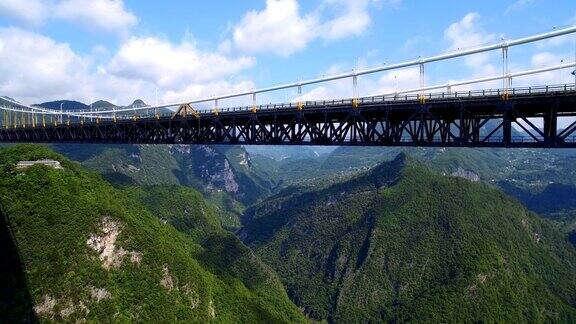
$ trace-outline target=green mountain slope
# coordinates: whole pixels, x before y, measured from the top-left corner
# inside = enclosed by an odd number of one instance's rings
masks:
[[[576,321],[576,251],[552,226],[529,213],[518,203],[488,186],[434,173],[402,155],[396,159],[346,181],[310,190],[290,188],[247,211],[241,237],[262,259],[276,270],[282,279],[293,301],[312,317],[341,323],[394,321],[443,322],[517,322]]]
[[[213,208],[205,202],[200,194],[190,189],[164,188],[118,190],[102,180],[100,176],[83,170],[80,166],[43,147],[33,146],[16,146],[0,150],[0,196],[4,228],[2,232],[12,233],[8,242],[1,247],[1,255],[8,255],[2,262],[14,262],[8,267],[2,267],[2,291],[13,295],[0,298],[0,322],[12,322],[27,318],[50,322],[74,322],[78,321],[115,322],[137,321],[142,322],[303,322],[304,318],[288,298],[275,274],[231,234],[223,230]],[[50,158],[61,161],[63,169],[35,166],[25,170],[17,170],[14,165],[21,160],[35,160]]]
[[[382,162],[389,161],[402,152],[408,154],[432,169],[441,173],[465,178],[475,181],[481,181],[498,187],[519,200],[532,211],[546,218],[562,221],[565,227],[576,222],[576,204],[573,199],[564,199],[564,197],[571,197],[576,187],[576,169],[572,168],[576,161],[575,150],[507,149],[433,148],[339,147],[327,156],[318,158],[288,159],[279,161],[259,156],[253,158],[254,164],[278,184],[274,189],[277,192],[284,187],[294,185],[314,185],[320,180],[332,179],[338,181],[345,177],[362,172]]]
[[[112,183],[119,185],[174,185],[178,184],[191,187],[204,193],[205,197],[220,207],[223,212],[218,214],[223,216],[223,225],[232,229],[236,228],[240,225],[239,217],[245,205],[250,205],[268,195],[273,185],[267,174],[260,172],[260,168],[253,165],[249,154],[241,146],[200,146],[178,145],[53,145],[54,149],[73,160],[78,161],[91,170],[97,171]]]

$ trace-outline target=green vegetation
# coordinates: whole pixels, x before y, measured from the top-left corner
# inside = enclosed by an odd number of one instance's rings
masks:
[[[102,174],[105,179],[118,186],[184,185],[193,188],[203,193],[206,199],[217,205],[222,210],[219,214],[224,227],[236,230],[240,225],[240,217],[245,205],[253,204],[268,195],[273,185],[267,174],[254,167],[247,152],[241,146],[213,146],[165,145],[54,145],[53,148],[70,159],[81,162],[83,166]]]
[[[261,263],[257,257],[230,233],[222,229],[214,208],[194,190],[176,187],[164,187],[115,189],[96,174],[85,171],[82,167],[43,147],[22,145],[0,150],[0,198],[2,205],[2,220],[12,234],[12,250],[3,243],[1,255],[11,255],[3,261],[16,263],[8,266],[7,286],[17,300],[29,301],[15,304],[0,297],[0,322],[11,322],[32,316],[30,305],[34,305],[38,319],[48,322],[73,322],[81,320],[100,322],[256,322],[301,322],[306,321],[288,298],[274,272]],[[14,169],[19,160],[37,160],[46,158],[60,160],[64,169],[58,170],[43,166],[35,166],[25,170]],[[13,273],[21,267],[22,274]]]
[[[397,154],[404,152],[428,167],[443,174],[453,175],[481,181],[501,189],[519,200],[532,211],[546,218],[557,222],[567,233],[576,227],[576,202],[573,198],[576,186],[576,169],[572,168],[576,160],[576,150],[506,149],[487,149],[453,148],[444,149],[365,147],[339,147],[327,156],[322,156],[314,158],[294,155],[281,160],[276,160],[260,155],[252,158],[254,165],[258,168],[277,184],[274,188],[275,192],[292,185],[312,187],[317,187],[319,182],[337,182],[373,167],[380,163],[392,160]]]
[[[113,183],[123,185],[148,185],[177,184],[180,182],[174,172],[179,167],[170,154],[166,147],[149,145],[137,146],[127,146],[112,147],[106,148],[100,153],[82,162],[83,165],[90,169],[100,172],[108,180]]]
[[[290,150],[271,156],[251,157],[242,147],[228,146],[54,146],[83,165],[76,164],[42,146],[16,146],[0,150],[1,258],[6,261],[0,270],[7,283],[0,291],[0,322],[40,319],[48,322],[101,321],[186,322],[306,322],[293,300],[310,318],[332,322],[572,322],[576,321],[576,249],[576,206],[573,202],[575,175],[571,167],[575,155],[527,150],[509,152],[504,150],[410,149],[411,159],[401,153],[404,149],[342,148],[318,157],[309,153],[283,158]],[[50,158],[62,161],[63,171],[40,166],[18,171],[15,167],[17,161]],[[500,187],[533,210],[558,223],[540,219],[494,187]],[[451,175],[478,177],[485,183],[474,183]],[[237,234],[253,251],[226,229],[237,229],[244,224]],[[83,170],[83,166],[101,172],[102,176]]]
[[[435,173],[402,155],[393,160],[345,181],[314,188],[289,188],[247,210],[244,220],[246,225],[239,235],[261,258],[278,272],[292,300],[312,318],[342,323],[395,321],[404,322],[576,322],[576,251],[553,226],[532,214],[515,201],[489,186]]]

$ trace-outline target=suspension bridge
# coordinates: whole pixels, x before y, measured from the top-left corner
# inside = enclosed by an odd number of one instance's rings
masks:
[[[509,48],[576,33],[576,25],[537,35],[405,62],[266,88],[181,102],[151,106],[108,109],[58,110],[26,105],[6,98],[0,106],[0,142],[142,144],[233,144],[256,145],[336,145],[387,146],[576,148],[576,83],[525,87],[511,87],[514,79],[553,71],[576,72],[576,61],[536,69],[513,72],[509,70]],[[425,86],[425,68],[428,64],[456,59],[493,51],[502,51],[502,73],[493,76],[429,86]],[[369,96],[359,96],[358,77],[419,66],[420,84],[416,88]],[[339,80],[351,80],[353,96],[349,98],[312,101],[302,100],[302,87]],[[280,91],[293,88],[298,91],[298,97],[293,102],[259,105],[258,95]],[[452,91],[457,87],[486,83],[493,81],[502,81],[502,87],[495,89]],[[227,99],[251,98],[253,104],[239,107],[222,107],[218,104]],[[211,105],[209,109],[197,107]],[[562,128],[559,121],[564,121]]]

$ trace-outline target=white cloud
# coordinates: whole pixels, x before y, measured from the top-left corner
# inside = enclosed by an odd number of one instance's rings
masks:
[[[463,69],[454,65],[460,63],[457,58],[448,62],[426,65],[425,85],[444,85],[449,80],[453,82],[483,77],[500,75],[502,71],[501,51],[495,51],[488,53],[476,55],[462,59]],[[444,38],[449,44],[447,50],[456,51],[493,43],[498,40],[496,34],[485,32],[480,27],[480,16],[475,13],[469,13],[459,21],[450,25],[445,31]],[[414,89],[419,87],[420,78],[418,66],[405,69],[386,72],[373,77],[364,76],[359,78],[360,90],[360,95],[390,94],[401,90]],[[573,53],[561,54],[549,52],[539,53],[534,53],[529,62],[518,61],[517,51],[513,51],[509,59],[510,73],[514,72],[560,64],[562,60],[568,62],[573,60]],[[350,97],[352,92],[351,80],[342,81],[332,82],[307,90],[302,96],[303,100]],[[546,73],[514,79],[513,86],[520,86],[554,84],[565,82],[573,82],[573,78],[567,70]],[[502,87],[502,81],[493,81],[480,84],[452,87],[453,91],[459,91],[477,89],[498,88]],[[344,71],[341,68],[327,72],[328,76]],[[432,71],[438,71],[447,72],[445,76],[437,77]],[[462,70],[461,77],[449,76],[458,70]]]
[[[514,84],[520,86],[547,85],[574,83],[574,77],[570,74],[573,68],[567,69],[547,72],[534,75],[526,76],[515,79]],[[574,61],[573,54],[565,53],[567,54],[547,52],[540,52],[532,55],[531,60],[531,68],[544,68]]]
[[[187,41],[175,45],[167,41],[152,37],[144,38],[133,37],[124,43],[108,65],[107,70],[114,75],[128,79],[144,80],[166,88],[175,89],[180,89],[191,83],[211,82],[254,66],[254,59],[247,57],[232,59],[217,53],[204,52],[198,49],[195,44]]]
[[[478,13],[473,12],[467,14],[459,21],[450,25],[445,31],[444,34],[445,38],[450,42],[450,50],[462,50],[492,42],[496,39],[495,34],[488,34],[484,32],[479,28],[478,23],[480,16]]]
[[[2,28],[0,32],[0,40],[4,45],[4,50],[0,51],[0,62],[10,62],[10,64],[0,64],[0,93],[12,96],[26,98],[63,96],[70,93],[69,89],[78,87],[78,81],[82,80],[87,67],[86,60],[74,53],[67,44],[60,44],[47,37],[15,28]]]
[[[558,55],[548,52],[542,52],[540,53],[534,54],[531,59],[532,65],[536,68],[542,68],[554,65],[559,65],[562,59]]]
[[[262,11],[251,11],[246,14],[239,24],[234,27],[233,34],[233,39],[236,47],[245,52],[254,53],[270,52],[287,56],[302,49],[314,38],[315,28],[317,24],[316,18],[312,16],[302,16],[299,11],[299,6],[297,0],[266,0],[266,8]]]
[[[0,64],[0,95],[6,95],[28,103],[35,103],[63,98],[88,102],[90,98],[104,99],[121,104],[126,104],[137,98],[141,98],[150,103],[154,103],[156,86],[161,103],[175,99],[188,99],[202,95],[219,94],[254,87],[251,83],[241,80],[227,80],[234,74],[253,65],[253,61],[249,58],[232,59],[222,55],[201,51],[190,43],[172,44],[166,41],[150,38],[132,38],[124,44],[111,60],[97,67],[92,56],[84,57],[74,52],[68,44],[57,42],[45,36],[17,28],[0,28],[0,61],[11,64]]]
[[[574,37],[576,37],[572,34],[569,34],[561,36],[545,40],[537,43],[538,48],[543,49],[548,49],[551,47],[560,47],[566,45],[572,45],[574,42]],[[576,25],[576,13],[567,23],[567,25]]]
[[[218,47],[218,52],[223,54],[226,55],[230,54],[232,50],[232,44],[230,40],[224,40],[223,43],[222,41]]]
[[[131,12],[125,8],[123,0],[11,0],[2,0],[0,3],[0,16],[6,16],[32,26],[40,25],[49,19],[70,21],[88,28],[110,32],[123,32],[134,26],[138,23],[138,18]]]
[[[408,68],[390,71],[375,75],[358,77],[358,91],[360,97],[390,94],[403,90],[418,88],[420,80],[419,67]],[[353,87],[352,78],[328,82],[305,91],[300,97],[296,96],[292,102],[330,99],[353,98]],[[348,71],[343,70],[340,66],[334,65],[322,76],[341,74]],[[428,82],[426,76],[424,82]]]
[[[328,40],[335,40],[351,36],[361,36],[371,23],[371,18],[368,10],[369,6],[373,1],[369,0],[325,0],[325,6],[330,7],[341,8],[335,17],[322,24],[319,31],[321,37]]]
[[[447,50],[454,51],[459,51],[495,42],[497,38],[495,34],[487,33],[480,28],[478,22],[481,16],[477,13],[472,12],[467,14],[459,21],[450,25],[444,32],[444,37],[450,44]],[[493,75],[497,70],[495,66],[490,63],[490,53],[481,53],[465,57],[465,62],[467,66],[473,69],[474,76],[479,77]]]
[[[146,95],[153,91],[153,86],[141,81],[126,80],[109,74],[102,70],[96,72],[91,58],[78,55],[65,43],[59,43],[45,36],[17,28],[0,28],[0,43],[4,44],[4,49],[0,49],[0,61],[11,64],[0,64],[0,94],[9,96],[28,103],[36,103],[53,100],[64,99],[70,99],[88,102],[90,98],[101,98],[115,102],[127,103],[137,97]]]
[[[336,91],[333,87],[323,86],[317,86],[310,90],[297,97],[292,100],[294,102],[307,101],[322,100],[331,98],[335,98]]]
[[[514,2],[514,3],[507,7],[506,11],[505,9],[505,14],[508,14],[513,11],[518,10],[534,2],[534,0],[518,0]]]
[[[122,0],[64,0],[55,5],[54,10],[57,17],[83,25],[90,28],[94,28],[107,31],[123,31],[137,24],[138,19],[135,15],[124,8],[124,4]]]
[[[234,83],[227,81],[220,80],[206,83],[198,83],[190,84],[181,89],[168,91],[162,95],[162,100],[165,102],[177,102],[194,99],[209,97],[218,94],[222,94],[244,92],[254,88],[254,84],[250,81],[242,81]],[[245,97],[247,98],[235,98],[220,102],[218,106],[222,107],[240,106],[249,105],[251,98]],[[208,108],[213,106],[213,103],[207,103],[203,108]]]
[[[378,90],[375,94],[389,94],[394,93],[398,91],[412,89],[420,87],[420,72],[418,67],[413,67],[400,70],[390,71],[381,76],[378,81]]]
[[[30,25],[37,25],[43,22],[44,19],[47,12],[47,8],[43,0],[2,0],[0,3],[0,16],[6,16],[20,21]]]
[[[371,24],[370,9],[375,6],[380,5],[385,2],[378,0],[324,0],[319,7],[309,13],[301,13],[298,0],[267,0],[265,9],[258,11],[254,10],[247,13],[240,22],[233,27],[233,40],[236,47],[244,52],[253,53],[271,53],[283,56],[287,56],[302,50],[312,41],[316,39],[323,39],[327,41],[332,41],[352,36],[361,36]],[[384,1],[389,5],[397,5],[402,0]]]

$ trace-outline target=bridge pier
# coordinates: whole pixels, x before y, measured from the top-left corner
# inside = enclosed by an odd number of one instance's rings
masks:
[[[506,100],[501,104],[502,120],[502,127],[503,131],[502,136],[502,143],[505,147],[509,147],[512,142],[512,123],[517,119],[513,111],[513,104],[507,101],[507,97]]]
[[[557,123],[558,101],[555,101],[555,104],[550,107],[545,113],[543,123],[544,121],[544,130],[545,140],[550,146],[556,146],[561,143],[559,143]]]

